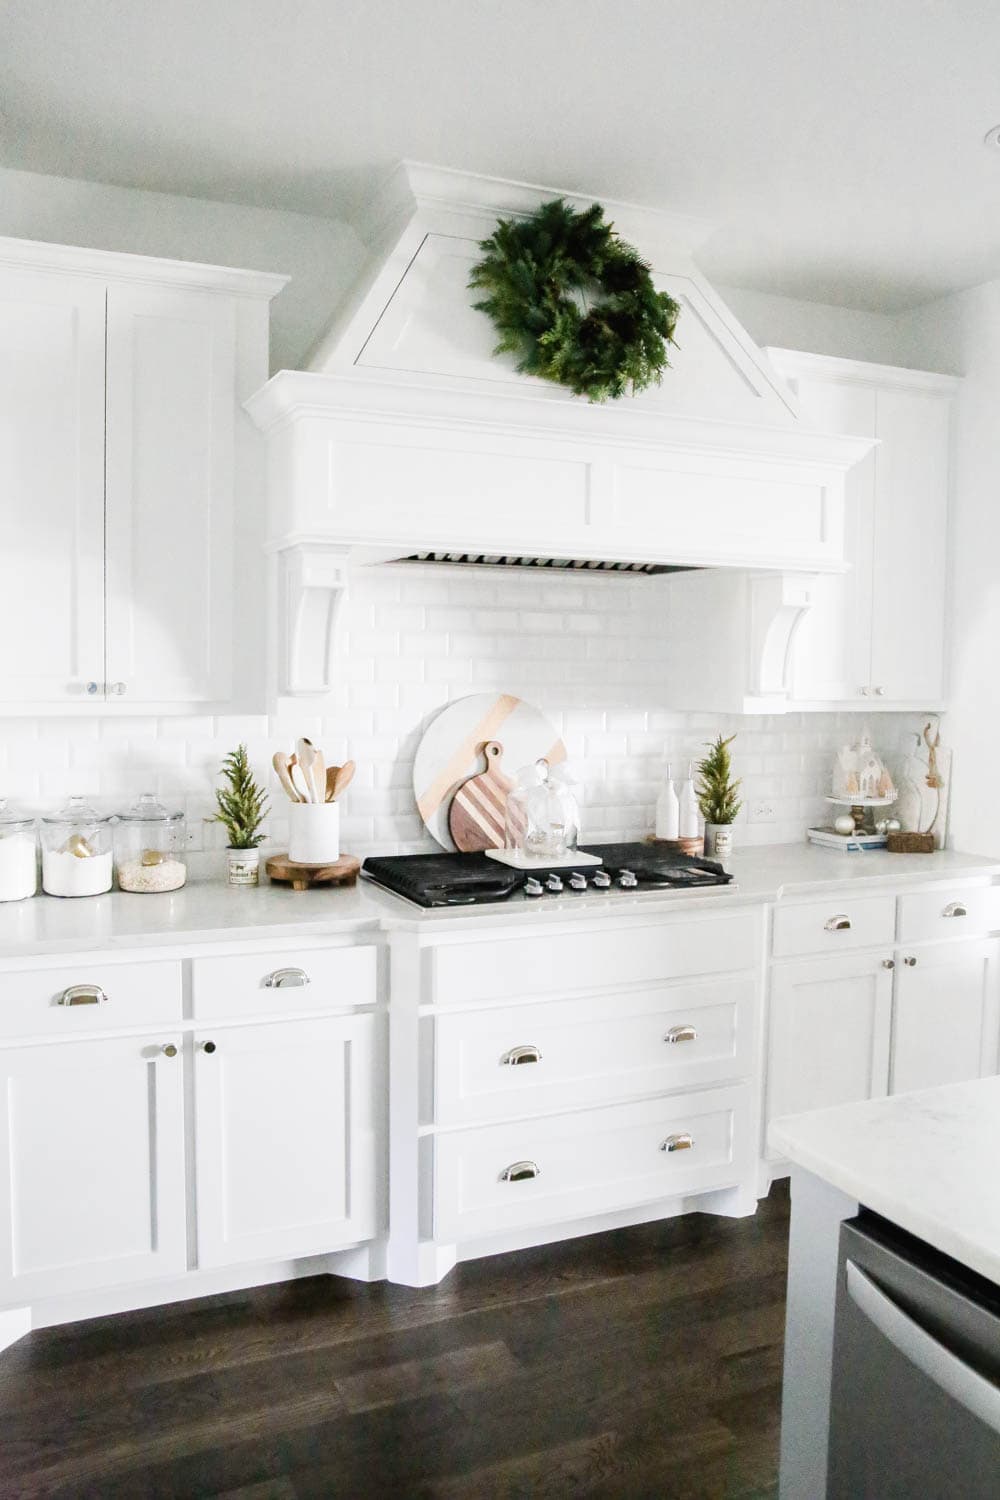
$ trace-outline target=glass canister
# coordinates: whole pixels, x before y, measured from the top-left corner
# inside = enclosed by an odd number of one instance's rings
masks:
[[[122,891],[137,893],[161,893],[176,890],[185,884],[187,871],[185,862],[186,838],[184,813],[178,811],[172,812],[163,806],[152,793],[143,793],[129,809],[119,815],[115,837],[118,884]]]
[[[8,809],[7,799],[0,797],[0,902],[21,900],[33,896],[37,887],[36,821],[34,817]]]
[[[517,783],[507,797],[505,827],[505,846],[533,858],[560,858],[576,849],[579,830],[579,812],[568,771],[562,766],[551,767],[544,758],[518,772]]]
[[[51,895],[65,897],[97,896],[111,889],[113,873],[112,840],[109,817],[98,813],[81,795],[70,796],[64,807],[55,813],[43,815],[41,822],[43,891]]]

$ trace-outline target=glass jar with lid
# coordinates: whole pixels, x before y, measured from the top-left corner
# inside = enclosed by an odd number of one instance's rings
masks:
[[[43,815],[41,822],[43,890],[52,896],[75,897],[99,895],[111,889],[113,872],[112,840],[109,817],[99,813],[82,796],[74,795],[58,812]]]
[[[505,847],[531,859],[560,858],[576,850],[579,827],[579,812],[569,773],[561,766],[550,767],[547,760],[541,759],[518,773],[517,783],[507,797],[505,823]]]
[[[185,884],[187,871],[185,859],[186,843],[185,819],[182,811],[168,811],[152,793],[143,793],[129,809],[119,815],[115,837],[118,883],[121,890],[134,893],[161,893],[176,890]]]
[[[36,821],[34,817],[8,808],[7,799],[0,797],[0,902],[21,900],[35,895],[37,884]]]

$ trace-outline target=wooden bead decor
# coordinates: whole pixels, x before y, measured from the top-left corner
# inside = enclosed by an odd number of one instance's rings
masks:
[[[886,835],[886,847],[889,852],[898,853],[934,853],[936,848],[935,836],[931,833],[892,831]]]

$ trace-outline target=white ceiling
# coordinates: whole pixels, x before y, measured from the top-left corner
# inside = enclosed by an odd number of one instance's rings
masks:
[[[1000,120],[1000,6],[966,0],[44,0],[0,0],[0,163],[27,170],[342,217],[400,156],[680,209],[719,225],[700,260],[718,281],[888,312],[1000,274],[1000,155],[982,147],[983,134]]]

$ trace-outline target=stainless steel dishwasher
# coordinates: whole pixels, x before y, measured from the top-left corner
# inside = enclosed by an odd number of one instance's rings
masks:
[[[831,1500],[996,1500],[1000,1495],[1000,1288],[875,1215],[864,1211],[841,1228],[833,1364],[827,1498]]]

